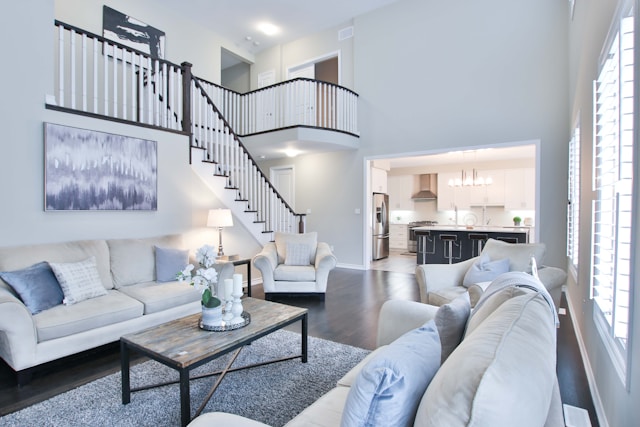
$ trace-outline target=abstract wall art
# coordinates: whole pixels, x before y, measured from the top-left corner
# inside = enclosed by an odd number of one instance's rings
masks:
[[[106,39],[114,41],[147,54],[155,58],[164,59],[165,53],[165,33],[145,23],[123,13],[117,11],[107,6],[103,6],[103,35]]]
[[[45,123],[45,211],[85,210],[157,210],[157,142],[125,136],[82,129],[51,123]]]

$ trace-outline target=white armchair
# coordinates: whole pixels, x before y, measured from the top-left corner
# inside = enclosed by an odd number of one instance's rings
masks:
[[[299,294],[316,295],[324,299],[329,273],[337,265],[337,260],[327,243],[317,241],[317,233],[294,234],[275,232],[275,242],[268,242],[253,259],[253,263],[262,275],[263,285],[266,299],[270,299],[273,294]]]
[[[514,244],[492,239],[488,239],[482,251],[481,255],[455,264],[425,264],[417,266],[415,272],[420,294],[421,302],[429,304],[439,306],[451,301],[461,294],[469,291],[470,301],[473,308],[485,289],[477,284],[468,284],[464,287],[464,280],[467,273],[480,256],[487,255],[491,261],[509,258],[509,271],[523,271],[531,273],[530,259],[534,257],[538,266],[542,265],[546,247],[543,243],[523,244]],[[555,305],[559,306],[562,289],[567,277],[566,272],[559,268],[544,266],[537,269],[539,278],[551,295]]]

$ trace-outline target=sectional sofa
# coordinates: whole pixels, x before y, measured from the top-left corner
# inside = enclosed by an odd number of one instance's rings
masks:
[[[509,272],[495,279],[483,294],[472,311],[467,293],[440,307],[412,301],[390,300],[381,307],[378,328],[378,348],[338,381],[337,385],[289,422],[286,427],[309,426],[349,426],[380,425],[427,427],[489,426],[496,427],[538,427],[565,426],[556,373],[556,338],[557,316],[552,299],[542,284],[524,272]],[[190,427],[224,426],[245,427],[266,427],[263,423],[229,413],[213,412],[200,415],[190,423]]]
[[[174,280],[175,273],[184,267],[188,251],[183,248],[182,235],[168,235],[159,237],[136,239],[90,240],[0,248],[0,356],[17,374],[19,384],[27,383],[35,366],[112,342],[118,341],[122,335],[134,332],[201,311],[200,294],[189,285]],[[55,289],[54,283],[60,274],[64,277],[86,283],[93,281],[93,285],[67,295]],[[215,265],[219,281],[232,277],[234,270],[233,263],[219,263]]]

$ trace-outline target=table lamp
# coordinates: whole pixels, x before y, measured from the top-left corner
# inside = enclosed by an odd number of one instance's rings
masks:
[[[222,257],[224,254],[223,250],[222,237],[222,229],[225,227],[229,227],[233,226],[233,221],[231,211],[230,209],[211,209],[208,214],[207,227],[217,227],[219,232],[219,236],[218,257]]]

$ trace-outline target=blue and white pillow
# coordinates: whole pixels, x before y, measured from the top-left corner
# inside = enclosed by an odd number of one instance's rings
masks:
[[[97,270],[96,257],[92,256],[80,262],[64,263],[49,263],[60,285],[64,294],[63,304],[67,305],[71,305],[87,299],[107,295],[107,291],[103,286]]]

